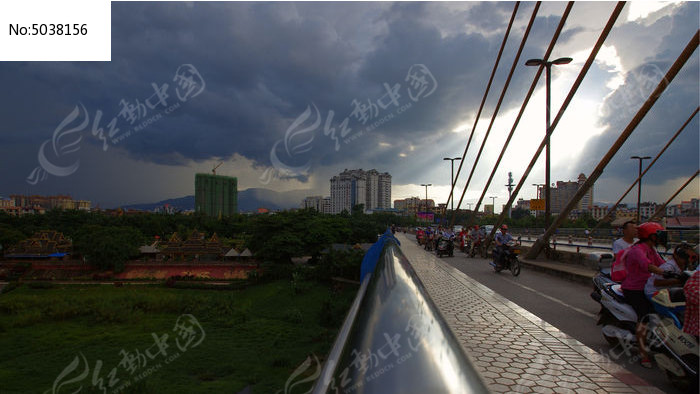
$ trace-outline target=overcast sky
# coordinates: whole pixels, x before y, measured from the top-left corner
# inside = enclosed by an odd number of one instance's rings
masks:
[[[441,158],[462,155],[514,4],[505,2],[423,3],[157,3],[112,2],[112,62],[0,62],[0,85],[4,90],[0,112],[0,194],[68,194],[106,207],[192,195],[195,172],[207,172],[223,161],[216,173],[239,177],[239,189],[262,187],[277,190],[309,189],[309,194],[329,194],[329,178],[346,168],[375,168],[393,175],[393,199],[425,194],[420,183],[433,183],[428,197],[446,201],[450,182],[449,164]],[[590,173],[700,26],[699,3],[662,3],[629,1],[552,138],[552,180],[575,180],[579,173]],[[595,201],[614,202],[636,177],[638,162],[628,159],[632,155],[655,156],[699,103],[699,56],[696,52],[605,171],[594,189]],[[543,56],[566,4],[546,1],[541,8],[464,200],[472,203],[479,197],[537,68],[524,66],[524,60]],[[552,56],[574,58],[572,64],[553,67],[552,112],[557,112],[616,3],[576,2]],[[665,201],[698,168],[700,140],[697,116],[644,179],[643,200]],[[497,197],[498,206],[507,200],[507,172],[518,182],[545,130],[544,81],[542,77],[487,195]],[[461,193],[535,3],[522,3],[457,186]],[[534,184],[544,181],[544,161],[541,157],[519,197],[534,198]],[[700,196],[697,179],[678,199]],[[625,201],[636,202],[636,192]]]

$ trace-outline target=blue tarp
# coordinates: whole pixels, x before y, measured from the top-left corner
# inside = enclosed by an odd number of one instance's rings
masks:
[[[390,229],[387,229],[386,231],[379,239],[376,243],[372,245],[365,255],[362,262],[361,267],[361,283],[367,274],[373,272],[375,268],[379,258],[387,240],[394,240],[399,246],[400,243],[393,235]]]

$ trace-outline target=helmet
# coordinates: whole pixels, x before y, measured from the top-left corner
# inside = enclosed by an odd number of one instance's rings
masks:
[[[501,226],[502,231],[503,230],[508,230],[508,226],[504,224]]]
[[[653,222],[646,222],[638,226],[638,235],[639,239],[645,240],[650,238],[650,236],[657,233],[657,231],[662,231],[665,229],[660,224]]]

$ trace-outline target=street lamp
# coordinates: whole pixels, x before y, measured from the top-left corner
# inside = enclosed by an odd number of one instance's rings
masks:
[[[534,183],[531,185],[536,187],[536,193],[537,199],[541,199],[541,189],[547,184],[540,184]]]
[[[428,186],[432,186],[432,184],[422,184],[420,185],[425,187],[425,195],[426,195],[425,199],[425,203],[426,207],[425,211],[427,214],[428,206],[428,197],[427,190]]]
[[[490,196],[492,197],[488,197],[492,199],[493,212],[492,212],[495,216],[495,199],[499,198],[496,196]]]
[[[550,186],[550,143],[549,130],[551,125],[550,118],[550,114],[551,110],[550,106],[551,98],[551,65],[562,65],[570,63],[573,59],[568,57],[564,57],[548,62],[542,59],[530,59],[526,61],[525,66],[545,66],[546,74],[546,141],[545,164],[545,228],[548,228],[551,220]]]
[[[638,187],[637,210],[637,214],[636,221],[637,219],[637,224],[640,224],[640,207],[641,193],[642,181],[641,177],[642,169],[642,161],[648,159],[652,158],[648,156],[639,157],[641,156],[632,156],[629,158],[639,160],[639,173],[638,177],[639,177]]]
[[[460,157],[452,158],[446,158],[448,157],[442,159],[446,161],[451,161],[451,194],[453,193],[454,185],[454,161],[460,161],[461,159]],[[451,200],[451,209],[454,215],[454,196]]]

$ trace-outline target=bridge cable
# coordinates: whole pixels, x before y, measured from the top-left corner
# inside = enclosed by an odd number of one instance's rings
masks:
[[[655,163],[670,145],[686,127],[700,110],[698,106],[695,110],[681,127],[677,131],[666,144],[657,155],[649,164],[646,168],[636,179],[622,195],[619,199],[609,211],[601,218],[593,229],[594,230],[600,227],[601,224],[609,218],[615,211],[621,202],[627,195],[649,170]]]
[[[580,187],[556,219],[545,232],[534,244],[528,253],[527,258],[535,258],[542,249],[549,238],[578,203],[583,196],[592,186],[602,173],[604,169],[624,143],[643,119],[661,95],[663,93],[697,48],[700,38],[700,30],[698,30],[688,43],[667,73],[618,138],[610,149],[602,159],[586,181]]]
[[[568,106],[581,83],[594,61],[597,54],[614,25],[626,2],[618,2],[609,19],[606,25],[602,31],[588,58],[571,88],[559,111],[551,124],[534,155],[507,203],[490,234],[486,237],[486,247],[488,247],[498,229],[505,219],[505,213],[517,196],[539,156],[562,117],[564,112]]]
[[[686,182],[660,207],[657,210],[647,221],[651,221],[656,218],[660,216],[665,210],[668,204],[686,187],[697,177],[700,172],[700,170],[697,170],[694,175],[691,176]]]
[[[495,62],[485,91],[470,135],[458,167],[457,174],[452,182],[451,189],[448,199],[445,206],[445,212],[443,212],[442,219],[445,219],[445,213],[449,204],[453,197],[454,185],[455,185],[460,173],[469,147],[473,137],[482,111],[489,92],[504,49],[517,13],[520,2],[518,1],[515,5],[511,17]],[[536,7],[539,7],[540,2],[537,2]]]
[[[460,207],[473,176],[475,170],[491,131],[493,125],[497,117],[504,98],[511,82],[514,72],[517,67],[524,47],[537,14],[540,4],[541,3],[537,3],[533,11],[531,18],[521,42],[504,85],[500,96],[491,118],[491,120],[484,137],[465,185],[459,201],[457,205],[457,210]],[[562,29],[558,29],[555,33],[545,56],[546,60],[551,53],[561,30]],[[562,21],[567,20],[568,14],[574,2],[569,2],[565,13],[562,17]],[[456,214],[453,210],[450,222],[450,228],[454,225]],[[538,80],[544,68],[540,66],[536,77]],[[560,22],[560,27],[563,27],[564,23]],[[473,211],[478,211],[478,203],[477,208]]]
[[[525,97],[524,101],[507,138],[500,154],[484,187],[482,194],[476,204],[475,211],[478,211],[481,204],[490,185],[507,148],[526,108],[533,93],[536,87],[543,70],[543,68],[539,68],[529,90]],[[553,41],[544,57],[545,61],[548,59],[553,48]]]

